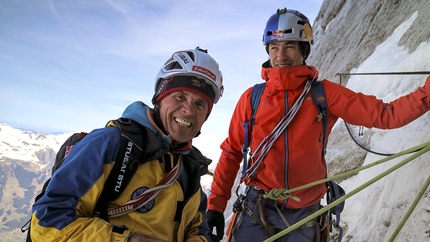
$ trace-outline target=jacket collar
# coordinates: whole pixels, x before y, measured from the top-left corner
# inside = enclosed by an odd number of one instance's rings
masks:
[[[147,105],[140,101],[136,101],[128,106],[122,115],[122,118],[129,118],[152,130],[154,134],[158,134],[158,138],[164,143],[166,147],[170,147],[173,153],[174,152],[186,154],[188,153],[192,146],[192,139],[188,142],[184,143],[178,143],[172,139],[170,135],[165,134],[162,130],[157,124],[153,115],[153,110],[147,106]]]
[[[306,65],[296,66],[291,66],[283,68],[273,68],[268,65],[268,62],[265,62],[262,67],[261,77],[269,84],[280,85],[281,88],[285,90],[293,90],[297,89],[305,83],[309,79],[318,79],[318,72],[315,67]]]

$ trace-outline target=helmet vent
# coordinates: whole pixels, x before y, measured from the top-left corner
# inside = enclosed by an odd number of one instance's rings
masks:
[[[193,52],[187,52],[187,53],[194,62],[195,60],[195,56]]]
[[[181,65],[176,61],[175,61],[168,63],[165,67],[166,70],[174,70],[183,69]]]
[[[302,38],[304,37],[304,30],[300,30],[299,33],[299,37]]]
[[[303,20],[299,20],[298,19],[297,24],[304,25],[305,25],[306,22],[302,21]]]

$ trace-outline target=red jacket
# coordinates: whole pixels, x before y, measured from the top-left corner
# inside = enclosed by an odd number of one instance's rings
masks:
[[[249,183],[266,191],[283,188],[290,189],[326,178],[326,168],[322,153],[323,125],[316,118],[318,113],[310,91],[299,110],[288,126],[285,132],[276,140],[256,174]],[[428,77],[426,86],[422,87],[408,95],[388,103],[384,103],[375,97],[357,93],[338,84],[326,80],[322,80],[326,95],[328,110],[328,135],[339,117],[351,124],[384,129],[398,128],[405,125],[419,117],[430,109],[430,77]],[[266,82],[266,87],[262,95],[256,115],[252,136],[251,149],[255,151],[260,142],[268,135],[292,106],[303,90],[305,84],[308,79],[318,78],[318,71],[313,67],[304,65],[284,68],[262,68],[262,77]],[[238,172],[242,158],[241,149],[244,137],[243,121],[249,119],[251,115],[250,97],[252,88],[248,88],[241,96],[234,111],[230,124],[228,136],[221,145],[222,153],[216,168],[208,203],[208,209],[223,212],[231,195],[231,189]],[[316,203],[322,198],[326,191],[326,185],[323,184],[299,191],[292,194],[302,199],[299,203],[290,198],[285,207],[293,209],[306,207]],[[249,166],[255,161],[251,160]]]

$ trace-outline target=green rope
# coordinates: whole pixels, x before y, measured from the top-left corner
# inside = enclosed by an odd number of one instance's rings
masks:
[[[367,165],[354,169],[344,173],[335,175],[327,178],[288,190],[286,189],[273,189],[262,197],[267,198],[274,200],[284,200],[291,197],[291,193],[296,191],[301,190],[317,185],[326,183],[326,182],[353,175],[361,171],[372,167],[388,161],[407,154],[414,152],[419,151],[430,145],[430,140],[428,142],[421,144],[390,156],[377,161]],[[296,197],[296,201],[301,199]]]
[[[406,221],[410,216],[413,211],[416,207],[419,201],[422,197],[429,186],[430,184],[430,175],[428,178],[417,195],[415,199],[411,205],[407,212],[402,219],[396,229],[393,234],[388,241],[389,242],[395,241],[394,240],[400,231],[403,227]]]
[[[395,165],[377,176],[348,193],[329,204],[323,208],[283,230],[264,241],[265,242],[269,242],[273,241],[298,228],[309,221],[319,216],[344,201],[348,198],[352,196],[394,171],[413,160],[425,153],[430,151],[430,141],[415,147],[393,155],[389,157],[383,159],[378,162],[372,163],[374,167],[376,163],[380,164],[382,160],[386,160],[384,162],[389,158],[393,159],[395,157],[412,152],[412,151],[419,150],[419,151],[411,155],[411,156]],[[304,187],[311,187],[305,185]],[[420,147],[420,149],[416,148]],[[291,189],[290,191],[295,189]]]

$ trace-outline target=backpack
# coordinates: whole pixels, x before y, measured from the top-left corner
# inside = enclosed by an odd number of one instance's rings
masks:
[[[99,199],[94,210],[94,215],[108,221],[107,206],[107,202],[115,200],[123,191],[133,176],[137,169],[139,163],[145,162],[144,158],[147,136],[147,131],[145,127],[132,120],[120,118],[121,119],[112,120],[107,123],[105,127],[115,126],[119,128],[121,133],[121,146],[116,161],[125,161],[127,157],[129,162],[115,162],[111,172],[106,181]],[[89,133],[83,132],[72,134],[62,145],[57,154],[51,173],[52,175],[61,166],[74,145],[84,138]],[[24,233],[28,230],[27,235],[26,242],[31,242],[30,231],[30,226],[31,218],[21,227],[21,232]],[[49,178],[45,183],[41,191],[35,198],[35,203],[44,195],[51,178]],[[122,183],[118,185],[117,180],[118,176],[123,176]]]
[[[265,87],[265,83],[259,83],[254,85],[251,94],[251,100],[252,114],[250,118],[244,121],[242,125],[244,129],[244,143],[242,147],[243,159],[243,167],[241,179],[245,177],[248,165],[247,154],[250,143],[250,135],[252,132],[256,113],[260,99]],[[319,112],[317,116],[317,120],[322,122],[323,128],[323,152],[325,156],[326,151],[328,127],[328,108],[325,91],[321,81],[317,80],[312,82],[311,89],[312,96],[316,107]],[[338,242],[340,242],[342,237],[343,228],[339,225],[340,219],[340,214],[343,210],[345,202],[342,202],[333,208],[329,213],[328,221],[330,224],[330,232],[332,232],[332,225],[339,230]],[[325,184],[327,188],[326,198],[327,204],[329,204],[345,194],[345,190],[333,181],[330,181]],[[336,216],[335,222],[331,225],[332,215]]]

